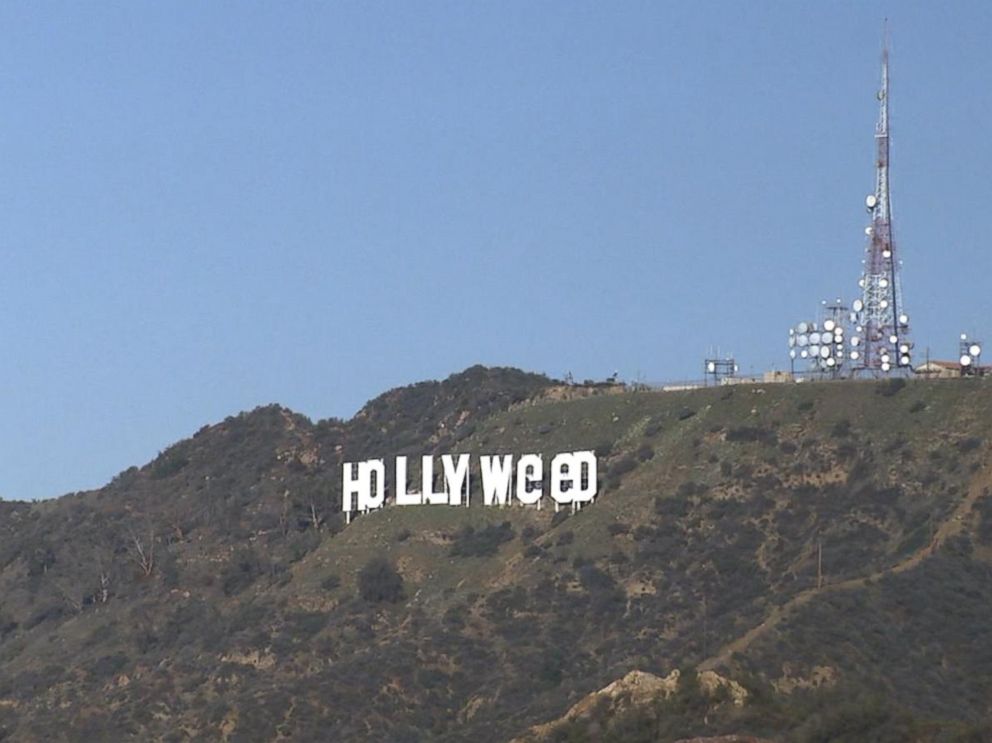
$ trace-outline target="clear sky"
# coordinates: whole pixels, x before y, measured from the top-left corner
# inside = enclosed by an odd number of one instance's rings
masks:
[[[904,260],[903,288],[918,346],[951,358],[962,330],[992,339],[989,238],[992,228],[992,3],[610,2],[144,2],[4,2],[0,11],[0,496],[33,499],[96,486],[211,421],[274,401],[316,418],[351,415],[369,398],[390,387],[449,374],[476,363],[511,365],[561,376],[658,380],[698,377],[708,348],[735,353],[744,371],[787,367],[786,330],[794,322],[814,315],[822,298],[854,297],[864,245],[864,197],[873,187],[873,133],[882,18],[889,15],[892,38],[892,185],[896,240]]]

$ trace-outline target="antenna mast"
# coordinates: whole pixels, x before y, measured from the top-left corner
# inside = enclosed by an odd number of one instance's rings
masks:
[[[867,241],[864,273],[859,281],[863,296],[854,302],[852,318],[856,324],[852,355],[858,371],[874,374],[910,369],[912,344],[909,340],[909,318],[903,309],[899,270],[900,265],[892,235],[892,218],[889,185],[889,160],[890,142],[889,119],[889,47],[886,27],[883,42],[881,87],[877,94],[880,108],[875,134],[876,150],[876,190],[867,196],[865,202],[871,221],[866,229]]]

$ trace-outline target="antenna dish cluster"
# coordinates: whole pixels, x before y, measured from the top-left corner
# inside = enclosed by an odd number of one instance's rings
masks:
[[[960,356],[959,360],[962,376],[967,376],[979,373],[979,358],[982,352],[982,343],[978,341],[968,338],[967,334],[962,333],[960,337]]]
[[[708,358],[704,360],[704,367],[706,383],[709,384],[712,379],[712,384],[726,384],[735,377],[739,370],[739,366],[733,357],[725,358]]]
[[[820,322],[804,321],[797,323],[794,327],[789,329],[788,342],[790,360],[794,361],[806,362],[810,372],[835,374],[841,371],[846,359],[846,332],[842,320],[835,313]],[[839,305],[831,306],[831,310],[835,310]]]

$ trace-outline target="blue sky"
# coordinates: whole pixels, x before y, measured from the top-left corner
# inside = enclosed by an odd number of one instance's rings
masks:
[[[863,253],[864,197],[873,187],[873,132],[882,17],[889,15],[892,38],[892,184],[896,239],[904,260],[903,287],[918,347],[948,358],[961,330],[992,339],[989,284],[992,182],[991,4],[985,3],[504,2],[202,3],[0,3],[0,451],[0,496],[33,499],[96,486],[212,420],[272,401],[314,417],[349,416],[368,398],[396,385],[445,376],[475,363],[512,365],[556,375],[657,380],[697,377],[709,347],[735,353],[744,371],[787,366],[785,330],[830,297],[853,298]]]

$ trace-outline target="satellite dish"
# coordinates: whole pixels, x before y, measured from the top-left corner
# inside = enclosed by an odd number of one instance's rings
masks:
[[[890,343],[895,344],[898,342],[898,337],[895,335],[891,335],[889,338]]]
[[[800,353],[801,358],[807,358],[809,354],[807,350],[803,349]]]
[[[708,372],[713,373],[715,372],[716,366],[715,368],[715,363],[711,362],[709,362],[707,366],[707,368]]]
[[[907,344],[901,344],[899,349],[901,354],[906,354],[910,351],[910,346]]]
[[[811,344],[819,344],[821,339],[821,334],[817,332],[813,332],[815,333],[810,334],[809,339]]]
[[[797,344],[801,347],[808,345],[809,339],[808,335],[802,334],[797,337]]]
[[[889,371],[891,367],[890,366],[887,362],[883,362],[881,365],[881,369],[884,373]]]
[[[864,307],[863,301],[860,299],[856,299],[853,303],[853,308],[855,312],[861,312]],[[862,283],[864,282],[859,282]]]
[[[871,228],[870,226],[865,228],[865,235],[870,237],[872,235],[873,231],[872,226]]]
[[[960,335],[960,339],[963,341],[967,340],[967,334],[963,333]]]
[[[909,324],[909,318],[907,314],[901,314],[899,317],[899,323],[904,326]]]
[[[884,278],[879,279],[879,286],[882,288],[887,288],[888,284],[888,279]]]
[[[835,359],[832,357],[827,359],[826,363],[828,367],[833,367],[837,364],[836,363]]]
[[[827,346],[822,346],[820,349],[820,356],[825,359],[829,358],[831,354],[830,348]]]
[[[793,349],[789,351],[789,355],[791,359],[795,359],[797,354],[796,353],[795,349]]]
[[[824,330],[828,331],[832,331],[836,328],[836,323],[831,319],[827,319],[823,324]]]
[[[870,194],[866,197],[865,202],[866,206],[869,211],[874,209],[877,206],[878,202],[877,196],[874,194]]]
[[[977,344],[973,344],[969,347],[968,351],[971,356],[976,357],[980,355],[981,351],[981,347]]]
[[[858,351],[855,350],[850,353],[850,357],[853,361],[858,359],[860,355]]]
[[[901,356],[900,361],[901,365],[905,366],[909,366],[911,360],[909,356],[908,355],[905,355]]]
[[[858,346],[860,342],[860,338],[856,336],[853,336],[850,343],[853,346]]]
[[[797,327],[798,333],[803,334],[807,333],[809,329],[807,322],[800,322]]]
[[[879,303],[880,308],[885,310],[888,306],[888,301],[884,299],[882,299]]]
[[[889,250],[884,250],[883,253],[883,257],[886,258],[890,258],[891,256],[891,251]]]
[[[790,335],[789,339],[788,340],[788,345],[791,349],[795,346],[796,342],[795,336]]]
[[[883,353],[881,356],[881,360],[883,364],[887,364],[890,360],[890,358],[888,354]]]
[[[961,366],[966,367],[970,366],[972,362],[972,358],[969,355],[965,354],[961,356],[960,361]]]
[[[818,356],[820,352],[820,346],[817,344],[811,344],[809,348],[810,354],[813,356]]]

